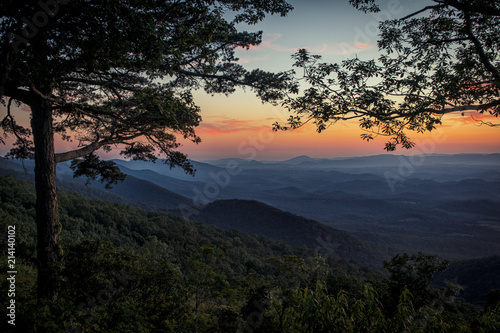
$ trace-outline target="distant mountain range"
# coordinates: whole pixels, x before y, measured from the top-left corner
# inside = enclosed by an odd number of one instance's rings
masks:
[[[379,266],[381,262],[397,252],[380,245],[371,244],[351,236],[347,233],[308,219],[285,212],[256,201],[240,200],[219,200],[202,207],[197,206],[193,209],[197,212],[189,217],[193,220],[203,222],[208,225],[213,225],[226,230],[236,229],[251,235],[263,236],[270,239],[283,241],[293,246],[304,246],[326,254],[330,254],[339,259],[353,260],[366,266]],[[132,176],[137,173],[151,179],[162,180],[164,185],[175,178],[167,177],[163,180],[156,172],[149,170],[138,171],[122,167],[123,172],[129,173],[125,181],[116,185],[110,190],[106,190],[103,185],[95,182],[88,186],[84,185],[85,180],[71,178],[65,165],[59,165],[58,187],[67,191],[80,193],[89,198],[96,198],[126,204],[130,206],[151,210],[160,210],[176,215],[183,215],[178,208],[192,206],[193,202],[189,199],[177,194],[151,182]],[[23,166],[17,161],[0,159],[0,174],[9,174],[17,178],[34,181],[32,161],[26,161]]]
[[[195,178],[184,174],[182,170],[169,168],[162,163],[114,160],[128,176],[125,182],[116,186],[110,191],[105,191],[102,185],[95,182],[85,188],[82,184],[84,180],[73,178],[67,163],[58,165],[58,186],[92,197],[99,197],[149,209],[165,211],[179,215],[195,211],[199,214],[188,213],[186,217],[227,229],[233,228],[298,245],[303,245],[367,264],[374,262],[378,265],[392,253],[422,251],[453,259],[475,258],[500,254],[500,169],[500,154],[469,154],[408,156],[389,154],[354,158],[318,159],[302,156],[287,161],[267,162],[239,159],[227,159],[192,163],[197,171]],[[24,169],[20,162],[2,159],[0,163],[0,173],[8,173],[20,178],[29,179],[33,161],[24,161]]]
[[[244,164],[248,164],[264,166],[269,165],[289,165],[305,167],[322,168],[367,168],[388,166],[393,167],[407,162],[415,166],[426,165],[469,165],[473,166],[484,165],[500,165],[500,153],[493,153],[491,154],[432,154],[410,155],[382,154],[369,156],[351,157],[325,158],[314,158],[304,155],[299,156],[283,161],[258,161],[235,158],[235,159],[228,158],[217,160],[207,160],[205,163],[221,167],[231,160]]]

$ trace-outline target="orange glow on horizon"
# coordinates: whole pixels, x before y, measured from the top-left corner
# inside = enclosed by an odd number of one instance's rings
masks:
[[[363,132],[354,121],[354,123],[337,123],[321,133],[316,132],[314,125],[309,125],[295,131],[279,132],[270,132],[271,126],[262,125],[258,131],[245,130],[222,133],[218,132],[216,136],[202,135],[202,141],[199,145],[185,144],[181,149],[194,159],[211,159],[227,157],[234,157],[245,158],[252,157],[259,160],[277,160],[289,158],[300,155],[308,155],[312,157],[326,157],[324,158],[382,154],[387,153],[384,149],[387,137],[380,136],[369,142],[363,140],[359,137]],[[409,137],[417,144],[415,148],[407,150],[400,147],[393,153],[398,154],[445,153],[500,153],[500,128],[492,127],[484,125],[480,126],[469,121],[458,121],[443,119],[443,125],[433,131],[421,134],[412,132],[408,132]],[[248,152],[253,148],[255,156]],[[266,140],[260,140],[259,135],[263,136]]]
[[[262,160],[282,160],[300,155],[325,158],[385,154],[384,145],[388,138],[380,136],[369,142],[363,140],[359,137],[363,132],[358,126],[357,122],[339,122],[321,133],[317,133],[314,124],[308,124],[294,131],[272,132],[272,124],[277,121],[282,122],[289,116],[286,111],[268,104],[263,104],[251,94],[236,93],[236,98],[204,95],[198,103],[202,106],[203,120],[196,131],[203,141],[197,145],[188,140],[178,139],[182,145],[178,150],[187,154],[190,159],[203,160],[232,157]],[[417,144],[415,148],[410,150],[399,148],[394,154],[443,153],[500,153],[500,128],[483,125],[479,126],[477,120],[485,122],[500,123],[499,119],[486,114],[466,113],[464,117],[459,114],[450,114],[443,117],[443,124],[433,131],[422,134],[407,132],[411,139]],[[78,141],[75,137],[72,142],[64,141],[57,135],[55,139],[57,153],[78,148]],[[26,125],[29,125],[29,110],[23,107],[14,111]],[[15,140],[11,135],[4,145],[0,145],[0,155],[6,155]],[[120,158],[120,147],[114,147],[109,154],[99,153],[104,158]],[[0,117],[4,117],[6,113],[5,108],[0,108]]]

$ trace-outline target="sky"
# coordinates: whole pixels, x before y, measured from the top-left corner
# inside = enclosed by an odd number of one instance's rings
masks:
[[[359,137],[363,132],[356,121],[347,123],[338,123],[319,134],[313,124],[292,132],[272,132],[272,124],[277,121],[283,123],[289,115],[286,110],[262,103],[250,92],[239,91],[228,97],[207,95],[199,91],[194,95],[202,109],[203,122],[197,130],[203,141],[196,146],[188,143],[182,148],[192,159],[205,160],[228,157],[251,158],[259,160],[281,160],[301,155],[325,158],[385,154],[384,146],[387,138],[381,137],[367,143]],[[276,16],[268,17],[259,25],[241,28],[263,31],[263,43],[247,51],[240,50],[238,54],[240,61],[248,69],[259,68],[276,72],[290,70],[293,63],[291,56],[298,48],[306,48],[312,53],[320,55],[324,61],[333,63],[357,56],[366,60],[378,57],[379,53],[377,47],[378,21],[399,18],[424,7],[427,1],[396,0],[380,1],[381,12],[365,14],[349,5],[348,1],[298,0],[290,2],[295,8],[286,18]],[[500,152],[500,128],[480,126],[470,117],[453,114],[443,117],[443,124],[435,131],[421,135],[410,132],[410,136],[417,144],[413,150],[399,149],[394,153],[405,154],[434,153],[465,153],[470,152],[491,153]]]
[[[367,143],[359,137],[363,133],[356,122],[339,122],[321,133],[317,133],[314,125],[307,125],[297,130],[288,132],[272,132],[272,124],[277,121],[283,123],[290,116],[285,109],[262,103],[251,91],[239,90],[228,97],[221,95],[210,96],[203,91],[194,91],[195,101],[201,108],[202,124],[195,130],[203,142],[196,144],[180,139],[182,145],[179,149],[191,159],[200,161],[231,157],[261,160],[283,160],[301,155],[322,158],[372,155],[387,153],[383,149],[387,138],[381,137]],[[425,0],[379,0],[381,12],[366,14],[350,6],[347,0],[291,0],[294,9],[287,17],[269,16],[262,22],[254,26],[240,26],[240,30],[263,31],[263,42],[258,46],[236,52],[240,63],[250,70],[257,68],[274,72],[291,70],[293,62],[291,56],[298,48],[306,48],[312,53],[320,55],[325,62],[335,63],[355,56],[366,60],[378,57],[377,41],[378,21],[403,17],[427,5]],[[413,150],[397,149],[396,154],[442,153],[500,153],[500,128],[478,126],[470,117],[453,114],[443,117],[443,125],[433,132],[420,135],[410,132],[410,136],[417,144]],[[57,140],[57,152],[73,148],[67,144]],[[116,158],[119,148],[102,157]],[[8,147],[0,145],[0,155],[4,155]],[[29,118],[29,111],[21,111],[25,118]],[[6,113],[2,108],[0,116]]]

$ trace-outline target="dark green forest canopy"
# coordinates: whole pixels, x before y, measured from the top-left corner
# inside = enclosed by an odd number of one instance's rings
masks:
[[[283,242],[270,240],[259,236],[251,236],[236,230],[225,231],[217,228],[163,213],[147,211],[116,203],[95,199],[88,199],[78,194],[59,190],[59,214],[62,226],[61,241],[68,246],[86,239],[98,239],[108,242],[121,249],[136,249],[147,244],[156,244],[163,243],[166,247],[150,248],[152,255],[167,258],[183,268],[200,247],[214,247],[226,253],[224,260],[225,265],[231,266],[235,273],[230,279],[243,277],[247,264],[260,273],[267,274],[273,270],[266,271],[269,267],[267,259],[284,255],[293,255],[305,258],[316,256],[315,251],[301,247],[294,248]],[[20,257],[24,260],[33,261],[36,250],[36,228],[34,221],[35,191],[32,183],[15,179],[10,176],[0,176],[0,213],[2,224],[16,224],[20,238],[18,244]]]
[[[321,57],[302,49],[294,55],[295,65],[303,76],[299,77],[307,87],[301,96],[284,100],[284,104],[292,113],[286,125],[275,123],[275,129],[294,129],[308,122],[314,122],[320,132],[338,121],[355,119],[359,120],[360,128],[366,131],[361,138],[371,140],[378,136],[390,137],[384,149],[391,151],[398,147],[411,148],[415,145],[407,133],[413,131],[419,133],[433,130],[441,124],[443,115],[451,113],[473,114],[479,124],[493,125],[490,120],[481,121],[482,114],[498,117],[500,109],[500,3],[495,0],[437,0],[406,16],[381,22],[378,44],[380,55],[378,59],[364,60],[357,57],[338,63],[321,62]],[[376,0],[350,0],[351,4],[365,12],[377,12],[384,8]]]
[[[16,225],[16,265],[18,272],[16,284],[18,327],[25,332],[32,332],[35,324],[49,332],[59,332],[62,326],[68,331],[119,332],[131,329],[147,332],[167,331],[182,332],[229,332],[251,329],[255,332],[294,331],[332,332],[377,331],[391,332],[433,330],[445,332],[495,332],[500,326],[500,314],[494,292],[490,294],[484,310],[466,304],[455,298],[456,288],[452,286],[436,289],[429,285],[430,276],[446,268],[446,263],[433,256],[421,254],[397,256],[386,264],[390,274],[385,276],[368,271],[353,263],[323,259],[305,248],[293,248],[283,243],[245,234],[235,230],[227,231],[159,213],[150,212],[100,200],[90,200],[73,193],[60,191],[60,217],[64,227],[61,236],[64,252],[62,260],[60,299],[40,310],[35,307],[36,299],[35,240],[34,205],[35,197],[33,184],[6,176],[0,176],[0,228],[5,231],[7,225]],[[0,263],[1,291],[7,288],[5,255]],[[8,329],[6,321],[1,321],[0,329]],[[7,237],[2,237],[0,245],[5,248]],[[2,306],[6,306],[7,298],[2,298]]]

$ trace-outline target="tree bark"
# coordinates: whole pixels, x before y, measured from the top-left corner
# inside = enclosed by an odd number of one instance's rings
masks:
[[[32,114],[31,127],[32,127],[35,150],[35,171],[36,205],[37,243],[37,255],[38,277],[37,293],[39,302],[45,300],[57,300],[58,296],[59,264],[59,250],[58,237],[60,228],[58,218],[56,186],[56,167],[54,145],[54,135],[51,102],[37,98],[31,105]]]

